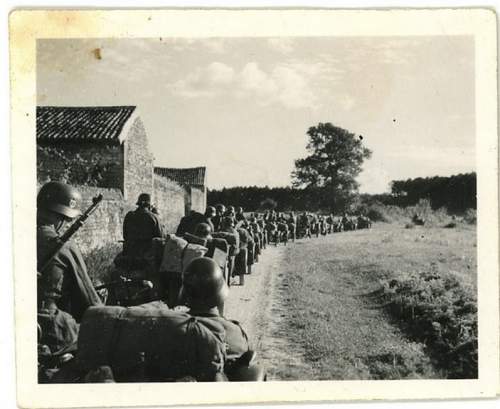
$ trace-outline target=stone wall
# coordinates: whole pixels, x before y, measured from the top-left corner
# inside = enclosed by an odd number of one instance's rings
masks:
[[[80,208],[82,212],[92,204],[92,199],[99,194],[103,194],[103,199],[96,210],[87,220],[85,224],[74,237],[84,255],[98,248],[104,247],[110,243],[120,243],[123,239],[123,221],[127,212],[136,208],[135,204],[125,201],[121,189],[110,189],[78,185],[73,185],[82,194],[82,201]],[[174,233],[181,219],[184,215],[184,198],[185,190],[174,182],[160,176],[155,176],[153,198],[153,204],[157,207],[162,224],[167,232]],[[38,189],[44,184],[39,182]]]
[[[185,209],[185,189],[167,178],[154,174],[154,187],[153,202],[157,209],[162,223],[164,226],[166,231],[170,233],[175,233],[180,220],[184,215]]]
[[[152,194],[153,190],[153,163],[154,159],[149,150],[145,129],[141,119],[137,117],[129,130],[124,143],[124,195],[126,202],[135,203],[140,193],[148,193]]]
[[[204,188],[192,187],[190,188],[191,204],[191,210],[194,210],[198,212],[203,213],[205,212],[206,204],[206,189]]]
[[[92,198],[96,196],[100,193],[103,194],[103,199],[97,209],[87,220],[84,226],[76,234],[75,239],[79,244],[83,254],[87,254],[92,250],[104,246],[109,243],[117,243],[123,239],[122,229],[124,216],[127,212],[135,207],[125,204],[121,190],[117,189],[107,189],[84,186],[75,186],[82,194],[83,201],[81,208],[82,212],[92,204]]]
[[[122,147],[118,144],[113,145],[101,143],[94,141],[69,141],[60,140],[49,143],[40,141],[37,145],[37,180],[42,183],[51,180],[59,180],[74,184],[123,189],[123,158]]]
[[[203,189],[182,187],[165,177],[153,174],[153,155],[149,152],[146,133],[142,121],[137,117],[129,129],[123,145],[101,143],[97,141],[81,142],[67,141],[37,142],[37,179],[39,188],[48,180],[59,180],[72,184],[82,193],[83,202],[80,209],[85,210],[92,202],[92,198],[100,193],[104,196],[103,201],[75,237],[84,254],[111,243],[116,243],[122,240],[123,219],[127,212],[134,209],[138,195],[143,192],[152,194],[153,204],[157,207],[160,218],[167,232],[175,232],[180,220],[185,214],[186,207],[202,212],[205,210],[206,196]]]

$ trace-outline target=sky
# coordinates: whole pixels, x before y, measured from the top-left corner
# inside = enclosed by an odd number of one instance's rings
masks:
[[[388,191],[390,180],[439,175],[445,176],[475,170],[474,42],[472,37],[463,36],[405,37],[371,37],[206,38],[92,39],[37,40],[37,104],[44,105],[79,106],[114,105],[134,105],[138,107],[157,166],[174,167],[207,166],[208,188],[239,186],[286,186],[290,184],[294,160],[306,156],[307,129],[321,122],[330,122],[363,137],[364,144],[373,151],[372,158],[366,161],[358,179],[362,193],[382,193]]]

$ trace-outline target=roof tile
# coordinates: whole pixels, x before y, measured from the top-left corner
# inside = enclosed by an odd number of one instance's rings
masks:
[[[184,168],[173,168],[155,167],[154,172],[159,175],[166,177],[182,185],[187,186],[204,186],[205,184],[206,167]]]
[[[135,106],[116,106],[94,107],[70,107],[48,106],[37,106],[36,124],[37,140],[55,140],[59,139],[74,140],[99,140],[113,142],[118,142],[120,134],[124,126],[136,108]]]

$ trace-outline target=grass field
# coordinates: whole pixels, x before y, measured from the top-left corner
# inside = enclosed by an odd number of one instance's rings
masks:
[[[475,226],[460,224],[457,228],[449,229],[438,227],[417,227],[406,230],[402,224],[378,223],[373,229],[340,233],[317,239],[300,241],[286,249],[284,277],[280,288],[286,296],[284,302],[286,307],[289,338],[302,346],[308,367],[299,374],[281,374],[282,378],[317,379],[392,379],[415,378],[446,378],[449,374],[433,357],[431,346],[411,335],[397,318],[389,313],[379,296],[383,290],[382,284],[389,279],[404,277],[409,273],[428,272],[452,274],[463,287],[475,289],[476,279],[476,235]]]

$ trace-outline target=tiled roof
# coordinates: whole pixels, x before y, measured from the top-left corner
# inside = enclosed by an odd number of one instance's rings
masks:
[[[155,167],[154,170],[155,173],[168,178],[176,182],[181,185],[188,186],[205,186],[205,177],[206,169],[205,167],[185,168],[173,168]]]
[[[60,139],[71,140],[98,140],[110,142],[121,142],[119,137],[125,124],[129,120],[136,107],[130,106],[77,107],[37,106],[36,124],[37,140],[56,140]]]

